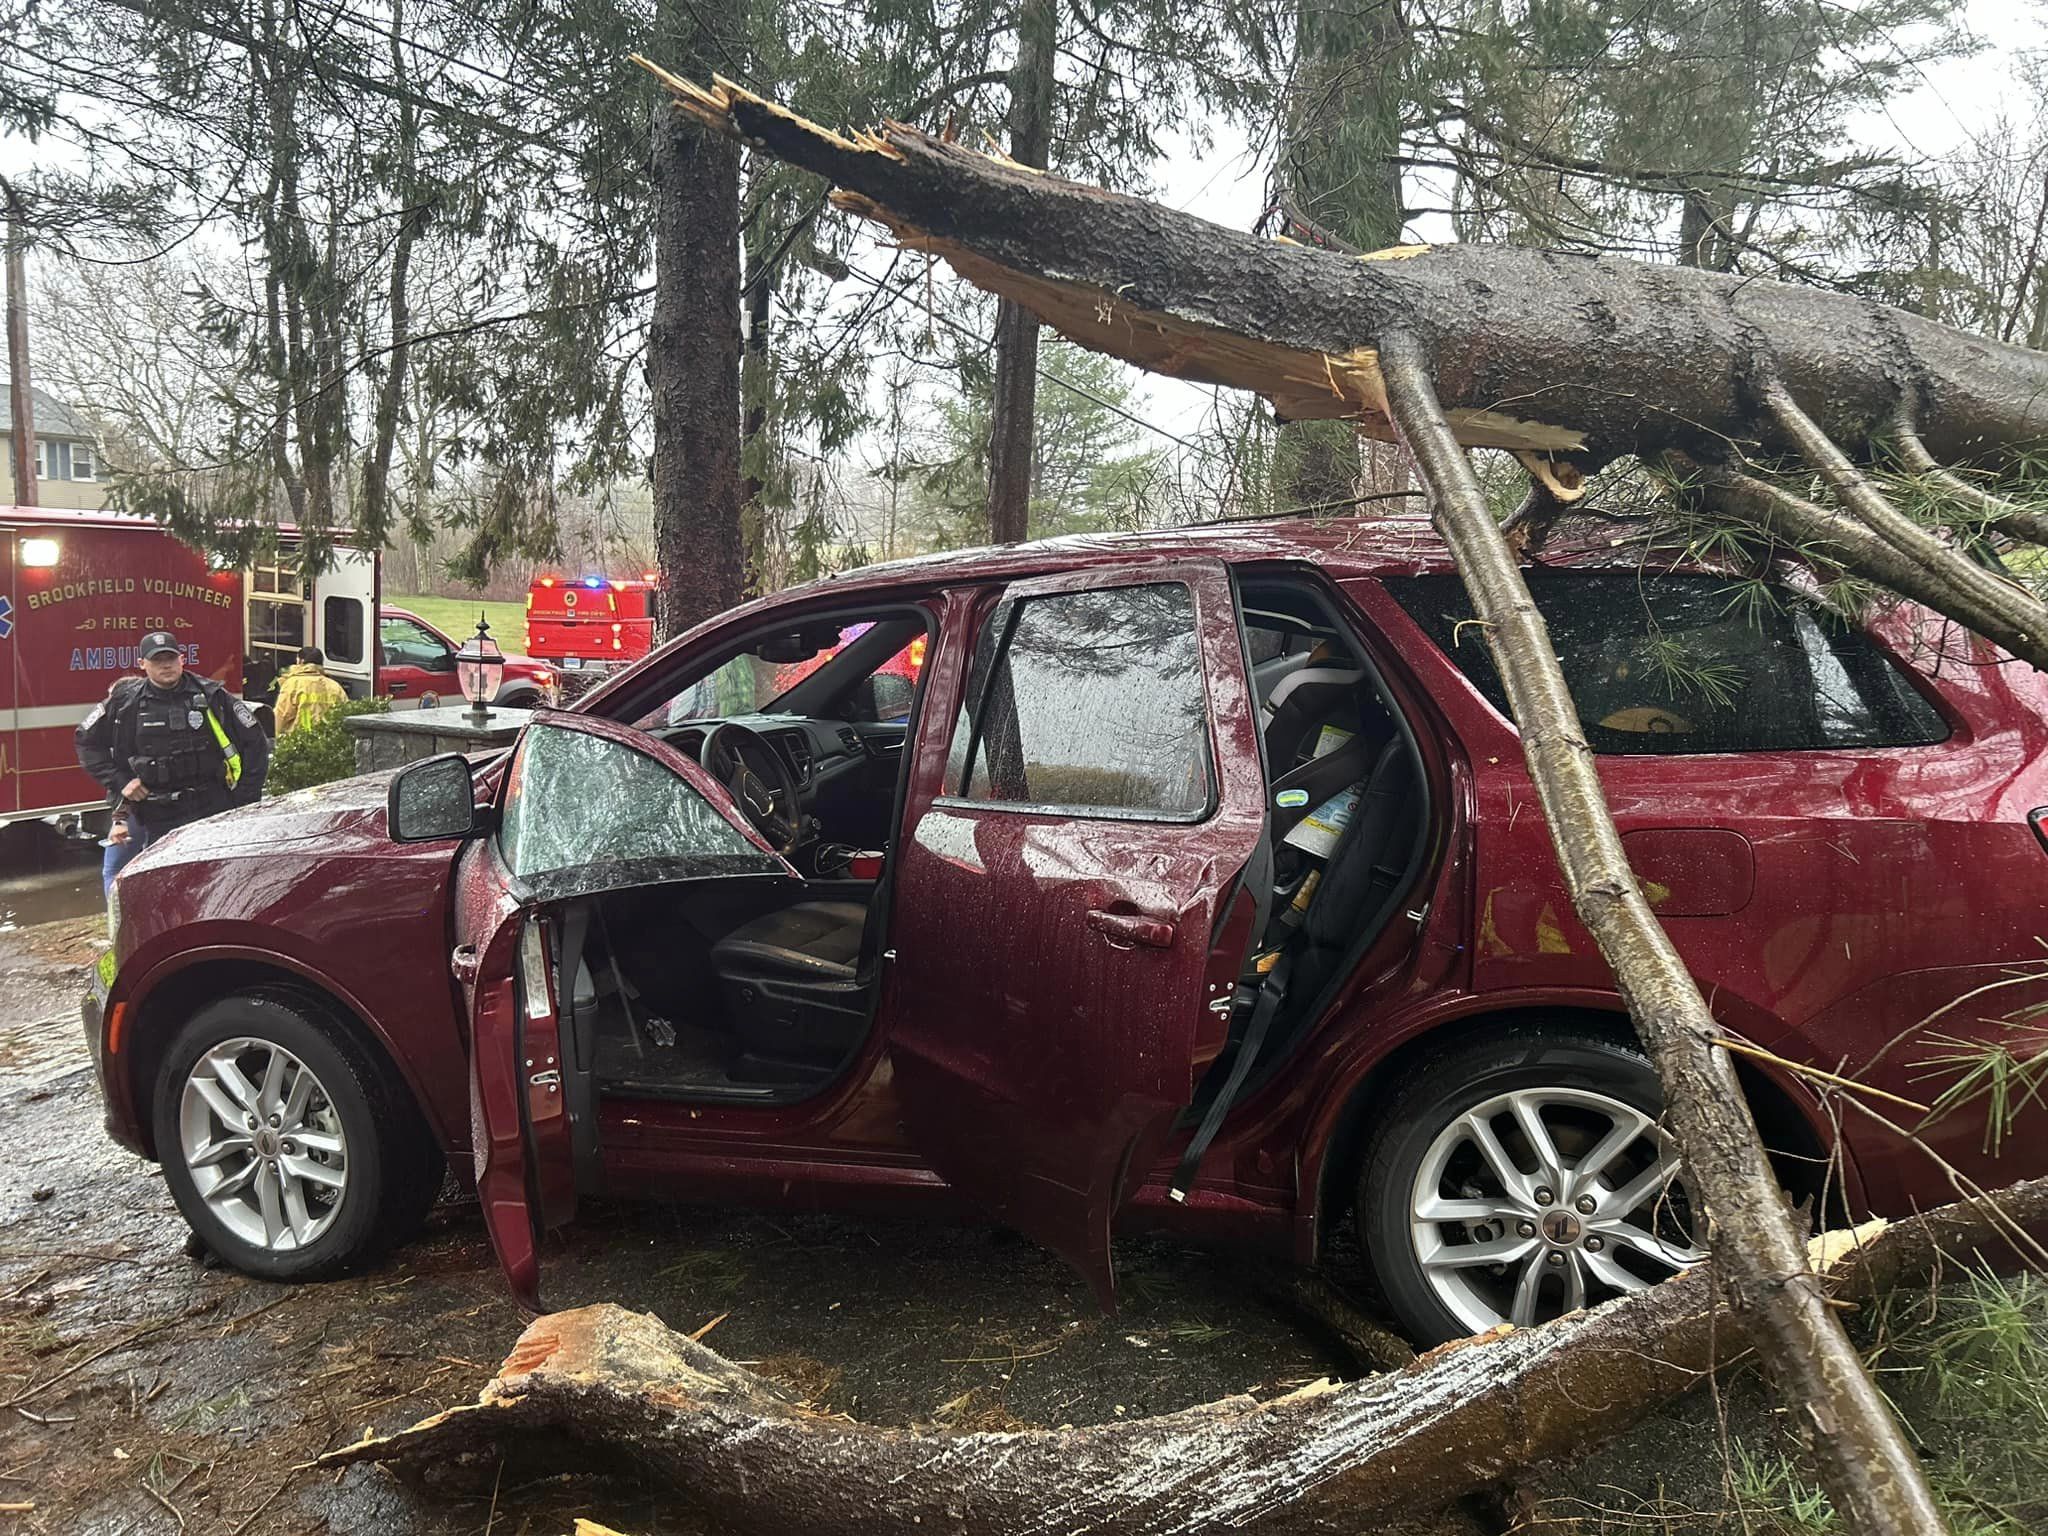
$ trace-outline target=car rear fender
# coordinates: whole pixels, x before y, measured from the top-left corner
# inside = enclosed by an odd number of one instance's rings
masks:
[[[1471,994],[1445,999],[1351,1032],[1360,1046],[1334,1064],[1307,1110],[1298,1154],[1294,1252],[1299,1263],[1313,1264],[1325,1239],[1326,1223],[1349,1203],[1363,1129],[1370,1124],[1374,1105],[1427,1056],[1475,1035],[1512,1026],[1548,1023],[1595,1031],[1633,1042],[1636,1035],[1619,996],[1592,989],[1554,990]],[[1769,1062],[1739,1056],[1735,1066],[1768,1143],[1807,1158],[1835,1144],[1835,1132],[1824,1106],[1799,1074]],[[1723,993],[1716,997],[1716,1014],[1733,1039],[1781,1030],[1761,1014],[1751,1020],[1738,1017],[1747,1011]],[[1834,1199],[1860,1207],[1864,1199],[1863,1183],[1849,1147],[1842,1145]]]

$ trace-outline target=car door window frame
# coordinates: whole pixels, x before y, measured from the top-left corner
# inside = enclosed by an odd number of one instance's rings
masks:
[[[976,618],[962,691],[967,746],[962,761],[962,789],[971,783],[983,742],[985,710],[998,666],[1007,658],[1021,613],[1030,602],[1048,598],[1104,592],[1139,586],[1175,585],[1187,592],[1203,712],[1200,744],[1206,795],[1201,807],[1175,812],[1149,807],[1090,806],[1056,802],[979,798],[948,789],[944,780],[931,805],[951,809],[1066,818],[1197,826],[1216,816],[1221,800],[1212,678],[1202,650],[1199,600],[1193,584],[1183,575],[1139,568],[1131,570],[1083,570],[1062,579],[1023,579],[994,594]],[[951,777],[953,745],[964,725],[957,716],[946,738],[945,775]],[[985,675],[975,676],[982,642],[991,635],[995,637]]]

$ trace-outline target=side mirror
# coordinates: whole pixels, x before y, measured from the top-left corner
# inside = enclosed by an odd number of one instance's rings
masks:
[[[390,782],[387,799],[387,829],[390,837],[397,842],[431,841],[470,836],[478,827],[470,763],[460,754],[448,753],[414,763],[400,770]]]

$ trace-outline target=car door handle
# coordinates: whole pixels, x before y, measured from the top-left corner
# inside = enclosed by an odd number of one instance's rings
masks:
[[[1172,921],[1156,917],[1092,909],[1087,913],[1088,925],[1113,940],[1159,948],[1171,947],[1177,929]]]
[[[464,944],[456,947],[451,954],[451,971],[456,979],[466,984],[474,980],[479,970],[479,955],[475,946]]]

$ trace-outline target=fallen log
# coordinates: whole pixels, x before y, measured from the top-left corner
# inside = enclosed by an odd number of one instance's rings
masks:
[[[932,1433],[874,1427],[806,1409],[768,1382],[645,1315],[607,1304],[544,1316],[531,1324],[476,1402],[320,1457],[323,1467],[378,1461],[433,1491],[487,1493],[502,1465],[534,1477],[608,1470],[655,1478],[732,1526],[799,1536],[926,1536],[951,1531],[1003,1536],[1090,1532],[1191,1533],[1253,1527],[1264,1533],[1348,1531],[1398,1522],[1615,1435],[1708,1374],[1741,1358],[1709,1263],[1648,1290],[1527,1330],[1504,1329],[1439,1348],[1399,1371],[1342,1386],[1325,1383],[1267,1402],[1239,1396],[1144,1420],[1015,1433]],[[1836,1302],[1856,1302],[1959,1263],[2019,1268],[2030,1251],[2013,1231],[2048,1232],[2048,1178],[1903,1221],[1828,1233],[1812,1243],[1814,1269]]]

